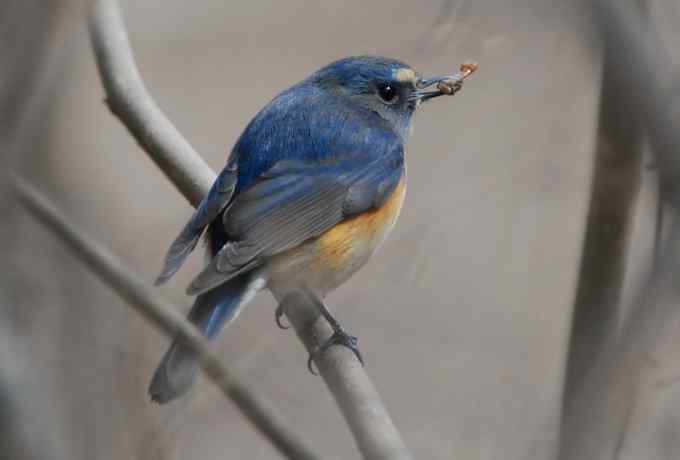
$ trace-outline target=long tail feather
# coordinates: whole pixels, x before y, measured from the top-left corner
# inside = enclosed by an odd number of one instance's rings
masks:
[[[244,306],[251,301],[256,293],[264,284],[261,279],[251,274],[244,274],[197,297],[188,317],[208,339],[215,337],[223,327],[233,321]],[[166,403],[183,395],[188,391],[196,379],[199,367],[197,356],[176,339],[165,354],[154,374],[148,390],[150,396],[153,401],[162,404]]]

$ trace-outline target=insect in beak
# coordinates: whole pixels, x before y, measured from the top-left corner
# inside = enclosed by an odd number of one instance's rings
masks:
[[[434,77],[427,79],[420,79],[415,82],[416,91],[414,91],[409,99],[420,103],[442,95],[447,95],[451,96],[456,94],[461,89],[464,80],[478,69],[479,65],[475,62],[466,62],[460,66],[459,71],[451,75],[443,75]],[[436,85],[436,90],[428,90],[426,89]]]

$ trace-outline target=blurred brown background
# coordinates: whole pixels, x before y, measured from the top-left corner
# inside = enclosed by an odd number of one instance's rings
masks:
[[[380,54],[402,59],[426,74],[447,72],[471,57],[482,66],[457,97],[427,106],[418,116],[408,152],[409,192],[398,226],[377,258],[328,299],[347,329],[359,337],[368,370],[417,459],[543,459],[553,453],[557,440],[566,350],[590,194],[600,86],[600,53],[585,2],[549,0],[372,1],[323,2],[127,0],[121,2],[140,69],[152,94],[180,130],[215,169],[221,168],[234,141],[251,117],[278,92],[334,59],[355,54]],[[80,265],[51,234],[5,202],[6,209],[3,326],[0,355],[10,386],[32,390],[16,409],[34,449],[45,446],[45,452],[26,454],[26,458],[102,459],[277,458],[277,454],[208,383],[201,381],[187,399],[164,407],[150,404],[145,388],[167,342]],[[149,281],[154,279],[167,246],[192,211],[107,109],[89,45],[81,3],[4,1],[0,7],[3,47],[16,55],[1,57],[0,94],[23,95],[3,98],[3,152],[82,227],[109,246]],[[223,357],[261,394],[276,403],[289,421],[320,452],[334,459],[356,458],[355,446],[325,386],[305,370],[306,354],[292,332],[275,328],[273,298],[263,293],[218,340]],[[680,457],[679,316],[666,324],[635,396],[635,414],[622,442],[619,459]],[[649,262],[654,232],[654,170],[643,168],[624,297],[627,304]],[[203,260],[198,254],[173,282],[158,290],[182,309],[189,309],[184,288]],[[675,0],[649,2],[667,43],[678,37]]]

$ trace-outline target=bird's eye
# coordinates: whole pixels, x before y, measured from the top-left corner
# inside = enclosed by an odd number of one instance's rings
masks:
[[[393,103],[397,101],[399,95],[398,91],[396,87],[388,83],[383,83],[378,85],[378,92],[380,97],[384,102],[389,103]]]

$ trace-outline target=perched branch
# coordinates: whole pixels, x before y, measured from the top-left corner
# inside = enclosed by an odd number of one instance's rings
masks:
[[[111,108],[137,139],[145,150],[187,199],[195,206],[209,189],[214,176],[200,158],[152,102],[145,89],[134,63],[119,8],[115,0],[97,0],[94,4],[90,30],[99,64],[99,68]],[[316,358],[317,365],[329,389],[333,394],[354,435],[361,452],[367,459],[406,459],[411,458],[368,376],[353,354],[339,347],[331,347]],[[322,321],[318,321],[318,311],[304,302],[294,305],[288,302],[285,311],[307,349],[313,349],[320,339],[330,336],[328,325]]]
[[[147,91],[136,66],[117,1],[105,0],[95,0],[90,19],[90,34],[99,70],[107,95],[106,101],[111,110],[122,122],[150,157],[192,205],[196,206],[207,192],[215,179],[215,174],[162,112]]]
[[[293,432],[288,428],[289,424],[266,403],[257,397],[246,385],[233,375],[209,349],[207,342],[199,332],[173,307],[157,296],[152,287],[146,284],[114,255],[103,246],[86,235],[70,223],[68,218],[36,190],[22,179],[15,177],[13,181],[14,188],[23,205],[38,219],[68,245],[75,255],[79,258],[104,282],[109,286],[131,306],[170,338],[178,338],[198,355],[202,367],[208,378],[220,388],[225,396],[234,402],[246,418],[287,458],[312,460],[317,458]]]
[[[410,459],[411,456],[386,410],[376,389],[352,351],[345,347],[331,347],[315,359],[318,369],[342,412],[354,436],[362,455],[367,459]],[[316,304],[318,300],[301,292],[287,296],[282,303],[282,309],[310,354],[332,336],[332,328],[319,314],[319,308]]]

